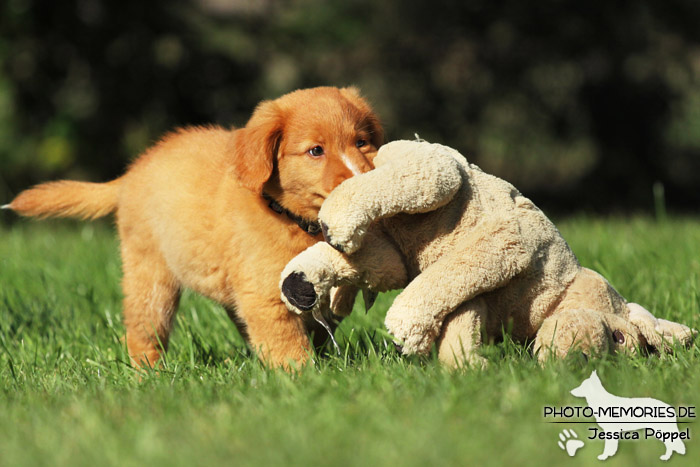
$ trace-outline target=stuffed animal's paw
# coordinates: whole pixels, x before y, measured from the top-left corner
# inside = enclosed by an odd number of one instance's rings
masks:
[[[322,221],[320,223],[324,239],[327,243],[340,252],[347,254],[351,254],[359,250],[363,238],[366,230],[365,228],[356,228],[358,227],[347,228],[350,226],[341,226],[338,228],[329,227],[329,224]]]
[[[396,337],[401,340],[402,344],[403,354],[408,355],[414,354],[423,355],[429,354],[435,339],[436,338],[420,332],[412,332],[403,337],[395,334]]]
[[[658,350],[671,350],[673,343],[676,342],[686,346],[692,343],[698,333],[698,331],[682,324],[673,322],[663,319],[657,319],[647,310],[643,307],[635,303],[628,303],[627,306],[629,310],[629,320],[637,327],[648,343]]]
[[[329,305],[331,289],[335,286],[332,264],[324,259],[323,248],[332,251],[327,245],[319,243],[309,248],[292,259],[286,266],[282,272],[280,281],[281,299],[290,311],[299,314],[321,310]]]
[[[402,319],[402,313],[391,313],[397,310],[390,310],[386,317],[385,324],[390,334],[394,336],[404,355],[419,354],[428,354],[438,335],[438,331],[431,326],[426,326],[422,323],[411,322],[411,320],[406,318],[405,313]]]
[[[699,331],[692,329],[685,325],[663,319],[658,319],[657,322],[656,330],[670,346],[675,341],[682,345],[687,346],[693,342]]]
[[[282,299],[286,306],[292,311],[298,314],[305,312],[311,311],[318,302],[318,295],[315,290],[313,285],[307,278],[304,272],[293,272],[283,279],[281,286]]]

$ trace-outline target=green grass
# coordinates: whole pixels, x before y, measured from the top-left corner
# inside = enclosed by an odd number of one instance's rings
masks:
[[[118,243],[112,228],[105,224],[19,222],[0,228],[0,465],[452,465],[491,464],[542,465],[567,462],[573,465],[598,465],[604,442],[586,440],[586,445],[571,459],[555,444],[561,428],[575,428],[581,438],[587,436],[588,425],[547,424],[542,415],[544,405],[585,405],[568,393],[596,368],[608,390],[618,395],[655,397],[675,405],[700,405],[700,350],[697,346],[661,356],[635,357],[614,356],[586,363],[573,359],[539,367],[525,349],[509,341],[483,349],[491,365],[485,370],[446,371],[432,358],[400,358],[379,330],[392,296],[382,296],[368,315],[358,309],[338,330],[343,355],[316,359],[317,363],[293,375],[264,368],[247,350],[223,311],[215,304],[188,292],[183,298],[164,372],[139,377],[129,364],[121,338]],[[583,264],[602,272],[624,296],[653,310],[656,315],[700,327],[700,219],[674,218],[660,225],[647,218],[595,219],[578,217],[558,224]],[[655,462],[665,449],[659,441],[621,442],[618,454],[607,462],[613,465],[635,465]],[[691,436],[685,456],[673,455],[673,465],[696,465],[700,458],[699,425],[690,423]]]

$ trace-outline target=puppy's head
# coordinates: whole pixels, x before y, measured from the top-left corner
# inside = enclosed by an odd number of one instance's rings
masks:
[[[273,101],[266,101],[260,104],[245,127],[234,132],[233,163],[237,176],[246,187],[257,192],[264,190],[289,210],[308,219],[316,219],[320,206],[332,190],[345,179],[372,169],[372,161],[383,141],[383,130],[375,113],[355,88],[342,88],[323,87],[295,91]]]

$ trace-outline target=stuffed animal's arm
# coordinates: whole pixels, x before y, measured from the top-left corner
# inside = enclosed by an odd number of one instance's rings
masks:
[[[533,253],[523,244],[520,229],[516,219],[483,221],[458,244],[420,274],[399,294],[387,313],[385,323],[389,332],[399,340],[405,354],[427,353],[440,333],[445,317],[463,303],[487,292],[502,286],[528,267]]]
[[[323,241],[306,249],[290,261],[282,272],[280,285],[283,301],[291,311],[299,314],[319,310],[328,305],[332,287],[343,285],[351,285],[379,292],[404,287],[407,282],[407,274],[401,254],[386,237],[383,233],[371,229],[364,247],[354,254],[349,256],[339,252]]]
[[[465,175],[462,167],[455,157],[461,157],[453,150],[442,145],[404,141],[398,141],[383,146],[375,160],[381,162],[376,169],[345,181],[334,190],[322,206],[319,216],[326,241],[340,251],[350,254],[358,250],[369,227],[374,221],[400,213],[420,213],[432,211],[448,203],[462,186]]]

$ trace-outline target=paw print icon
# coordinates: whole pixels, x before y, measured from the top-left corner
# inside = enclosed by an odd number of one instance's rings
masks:
[[[573,457],[580,448],[584,446],[584,442],[578,439],[578,437],[574,430],[563,429],[559,436],[558,446],[563,450],[566,451],[569,456]]]

